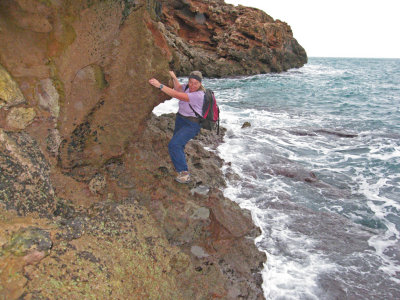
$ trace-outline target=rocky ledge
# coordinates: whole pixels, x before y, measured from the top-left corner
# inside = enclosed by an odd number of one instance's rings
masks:
[[[40,217],[40,213],[48,213],[49,208],[40,202],[17,202],[12,198],[4,198],[0,214],[1,231],[0,272],[1,284],[0,295],[8,299],[61,299],[73,297],[91,297],[98,299],[157,299],[160,294],[165,299],[209,299],[213,298],[232,299],[263,299],[261,271],[266,260],[265,254],[258,252],[253,239],[260,234],[259,229],[253,225],[250,214],[225,197],[221,191],[225,184],[221,168],[224,162],[211,151],[205,150],[203,146],[216,147],[223,137],[204,131],[187,145],[188,162],[193,174],[193,182],[188,185],[182,185],[174,181],[175,173],[172,169],[166,148],[173,131],[174,114],[151,118],[142,139],[130,148],[129,154],[109,162],[89,188],[101,195],[95,202],[78,205],[68,200],[56,198],[52,217]],[[9,170],[9,161],[13,160],[13,167],[19,170],[2,175],[2,186],[9,190],[16,189],[14,177],[25,176],[31,179],[37,170],[29,170],[34,163],[45,164],[44,157],[36,152],[28,152],[37,146],[33,140],[28,140],[23,133],[12,134],[2,131],[3,145],[12,150],[0,152],[0,165],[3,170]],[[41,171],[42,178],[37,180],[44,183],[34,189],[27,183],[21,190],[48,188],[45,183],[49,181],[49,174]],[[10,145],[21,144],[25,154],[22,158]],[[107,180],[108,190],[103,182]],[[5,210],[11,207],[15,210]]]

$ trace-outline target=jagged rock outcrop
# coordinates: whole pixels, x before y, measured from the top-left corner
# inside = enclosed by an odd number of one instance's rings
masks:
[[[238,75],[245,75],[285,71],[291,68],[297,68],[303,66],[307,61],[306,52],[293,36],[292,30],[288,24],[279,20],[275,20],[264,12],[258,9],[227,4],[222,0],[211,0],[207,1],[197,0],[162,0],[163,5],[161,19],[158,25],[169,45],[173,58],[171,64],[179,75],[187,75],[191,71],[195,69],[201,70],[207,77],[222,77]]]

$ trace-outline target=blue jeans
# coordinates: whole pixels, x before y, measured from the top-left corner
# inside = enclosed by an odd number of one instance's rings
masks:
[[[178,114],[176,116],[174,133],[172,138],[168,145],[169,153],[173,164],[177,172],[188,171],[188,167],[186,161],[184,150],[187,143],[199,133],[200,129],[200,124],[196,123],[184,118]]]

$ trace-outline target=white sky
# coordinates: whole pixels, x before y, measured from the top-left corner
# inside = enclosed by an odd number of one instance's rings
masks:
[[[327,1],[321,0],[273,0],[225,0],[225,3],[255,7],[263,10],[273,18],[286,22],[291,26],[294,37],[305,49],[309,57],[357,57],[400,58],[400,0],[331,0]]]

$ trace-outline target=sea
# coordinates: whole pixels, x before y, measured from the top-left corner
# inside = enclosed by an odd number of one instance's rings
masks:
[[[223,170],[228,178],[236,178],[228,174],[239,174],[240,180],[230,179],[223,193],[243,208],[250,210],[255,224],[263,231],[254,243],[268,255],[262,274],[265,299],[400,299],[400,59],[334,58],[310,58],[305,66],[280,73],[218,79],[205,79],[203,85],[214,90],[221,112],[221,125],[227,129],[224,141],[215,151],[227,163]],[[164,102],[153,110],[156,115],[177,111],[177,99]],[[183,83],[188,78],[179,78]]]

